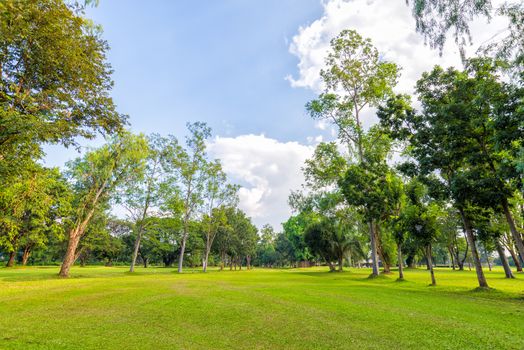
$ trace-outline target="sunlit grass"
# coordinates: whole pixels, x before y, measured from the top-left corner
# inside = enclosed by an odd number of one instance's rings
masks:
[[[504,280],[502,271],[486,272],[492,291],[476,291],[475,271],[436,270],[438,287],[431,287],[427,270],[405,270],[406,282],[397,282],[395,273],[379,279],[368,279],[369,269],[354,269],[341,273],[328,273],[325,268],[306,269],[233,271],[202,273],[193,269],[179,276],[172,269],[156,268],[140,269],[132,275],[124,268],[87,267],[72,269],[72,279],[57,279],[58,267],[0,269],[0,349],[352,349],[448,349],[523,349],[524,345],[522,322],[524,318],[524,275],[518,275],[516,280]]]

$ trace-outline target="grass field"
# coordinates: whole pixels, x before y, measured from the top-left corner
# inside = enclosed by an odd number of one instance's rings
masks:
[[[488,281],[494,289],[489,291],[476,291],[475,272],[466,271],[436,270],[438,287],[428,287],[429,276],[426,270],[406,270],[406,282],[395,282],[396,275],[371,280],[367,278],[370,271],[354,269],[343,273],[328,273],[322,269],[264,270],[212,272],[205,274],[199,272],[179,274],[170,269],[158,268],[140,269],[132,276],[123,268],[90,267],[73,269],[70,279],[56,279],[57,267],[0,269],[0,349],[354,349],[524,349],[524,275],[518,275],[516,280],[505,280],[501,271],[487,272]]]

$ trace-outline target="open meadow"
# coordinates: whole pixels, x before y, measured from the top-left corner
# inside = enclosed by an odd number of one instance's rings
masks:
[[[0,269],[0,349],[333,349],[524,349],[522,322],[524,318],[524,276],[519,274],[515,280],[505,279],[502,271],[486,272],[493,290],[476,291],[475,271],[436,270],[438,286],[428,286],[429,274],[425,269],[406,270],[406,282],[397,282],[395,274],[369,279],[370,269],[354,269],[340,273],[329,273],[323,268],[277,270],[263,269],[203,273],[189,270],[183,274],[177,274],[170,268],[140,268],[131,276],[124,267],[74,267],[70,279],[57,278],[58,267]]]

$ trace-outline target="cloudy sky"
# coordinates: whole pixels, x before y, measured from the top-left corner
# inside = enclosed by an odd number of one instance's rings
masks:
[[[221,160],[225,170],[233,181],[243,186],[240,192],[240,205],[258,226],[268,222],[278,229],[290,214],[286,200],[291,190],[299,188],[303,180],[300,169],[319,141],[332,139],[331,127],[311,121],[305,113],[304,105],[321,91],[319,76],[331,38],[344,29],[354,29],[372,40],[384,58],[402,66],[402,75],[398,88],[398,92],[411,92],[414,83],[423,71],[429,70],[434,64],[460,66],[458,51],[452,41],[446,46],[442,57],[424,45],[424,40],[414,31],[415,25],[404,0],[200,0],[185,1],[100,0],[99,6],[88,10],[88,16],[104,27],[104,37],[112,48],[108,58],[115,71],[113,96],[121,112],[129,115],[133,132],[185,135],[185,123],[191,121],[205,121],[213,128],[214,136],[209,145],[210,155]],[[468,51],[474,54],[476,47],[501,31],[506,22],[496,17],[489,23],[479,19],[472,26],[474,44]],[[46,165],[60,166],[78,154],[54,145],[47,148]],[[374,122],[373,111],[368,111],[368,125]]]

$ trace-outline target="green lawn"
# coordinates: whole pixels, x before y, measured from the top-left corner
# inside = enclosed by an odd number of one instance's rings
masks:
[[[56,279],[58,267],[0,269],[0,349],[350,349],[524,349],[524,275],[518,275],[517,280],[504,280],[501,270],[486,274],[494,291],[476,291],[475,271],[456,272],[442,269],[436,271],[438,287],[428,287],[429,275],[426,270],[406,270],[406,282],[395,282],[395,275],[372,280],[368,279],[369,270],[352,269],[343,273],[328,273],[321,269],[263,270],[176,274],[172,269],[156,268],[140,269],[132,276],[123,268],[90,267],[73,269],[70,279]]]

